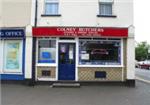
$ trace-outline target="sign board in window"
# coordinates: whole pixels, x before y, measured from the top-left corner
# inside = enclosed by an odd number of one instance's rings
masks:
[[[81,60],[89,60],[89,54],[81,54]]]
[[[73,52],[74,53],[73,45],[69,45],[69,59],[71,60],[75,59],[72,57],[74,56]]]
[[[5,51],[4,56],[4,62],[5,60],[4,65],[4,72],[22,72],[22,45],[21,41],[7,41],[5,42],[5,46],[4,53]]]

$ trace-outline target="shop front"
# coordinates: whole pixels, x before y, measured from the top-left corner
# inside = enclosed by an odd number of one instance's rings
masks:
[[[24,28],[1,28],[0,31],[0,62],[0,79],[3,80],[24,80],[24,63],[25,41],[25,35]]]
[[[35,70],[32,72],[35,73],[35,80],[38,81],[125,81],[126,77],[126,50],[127,48],[126,43],[128,36],[128,28],[117,28],[93,27],[33,27],[32,32],[34,38],[36,39],[36,43],[34,47],[36,48],[35,63]]]

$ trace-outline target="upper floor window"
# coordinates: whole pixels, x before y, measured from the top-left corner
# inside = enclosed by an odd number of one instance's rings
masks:
[[[48,15],[57,15],[59,10],[59,1],[57,0],[45,0],[45,14]]]
[[[100,1],[99,4],[99,14],[102,15],[111,16],[112,14],[112,10],[113,6],[112,8],[113,2],[113,0],[98,0]]]

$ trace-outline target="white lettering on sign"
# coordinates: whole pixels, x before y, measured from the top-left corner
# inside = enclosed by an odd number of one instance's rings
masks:
[[[2,32],[0,32],[0,36],[3,36],[5,34]]]
[[[93,36],[93,35],[95,36],[99,36],[101,32],[104,32],[104,29],[100,28],[76,28],[70,27],[72,28],[57,28],[57,31],[59,31],[63,32],[65,36],[78,36],[79,35],[84,36]]]
[[[57,28],[57,31],[65,31],[63,32],[68,31],[76,31],[76,28]]]
[[[24,31],[22,30],[0,30],[0,37],[23,37],[24,35]]]
[[[20,32],[6,32],[5,34],[8,36],[21,36],[23,34]]]
[[[91,32],[95,31],[96,32],[101,32],[105,31],[101,28],[57,28],[57,31],[60,31],[67,32],[65,31],[70,32]]]

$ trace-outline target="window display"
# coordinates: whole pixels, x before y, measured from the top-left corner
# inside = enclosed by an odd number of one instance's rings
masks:
[[[55,63],[56,62],[55,58],[56,60],[56,41],[54,40],[39,40],[38,43],[39,43],[38,46],[38,50],[39,54],[38,55],[38,63]]]
[[[4,60],[5,62],[4,67],[4,71],[9,72],[21,72],[21,65],[23,65],[19,63],[22,61],[22,57],[21,48],[22,50],[21,43],[18,41],[10,41],[12,42],[6,41],[5,44],[5,50],[3,51],[5,51],[4,55],[5,53]]]
[[[121,51],[120,53],[121,46],[121,44],[120,40],[115,41],[109,40],[108,41],[102,40],[79,40],[79,64],[89,65],[93,64],[91,65],[119,65],[121,64],[120,59],[121,59],[120,57]]]

